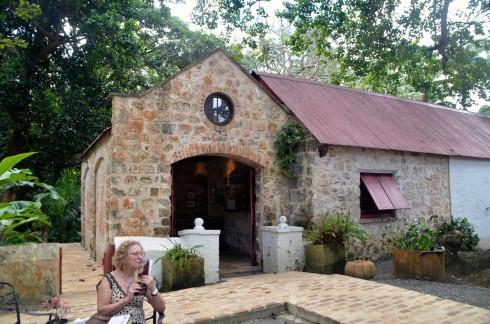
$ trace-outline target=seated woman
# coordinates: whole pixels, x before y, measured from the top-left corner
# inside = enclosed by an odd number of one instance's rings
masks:
[[[116,269],[104,277],[98,285],[97,294],[97,306],[98,314],[108,316],[131,315],[129,322],[135,324],[145,324],[145,319],[143,307],[143,302],[145,297],[157,312],[165,312],[165,302],[162,296],[158,292],[155,279],[150,275],[143,275],[141,281],[147,288],[145,292],[137,281],[138,272],[141,271],[140,262],[144,257],[144,252],[139,242],[128,240],[121,243],[113,257],[113,264]]]

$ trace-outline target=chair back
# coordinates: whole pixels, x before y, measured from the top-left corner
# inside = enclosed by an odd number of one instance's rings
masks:
[[[162,312],[156,312],[154,309],[153,312],[152,316],[145,319],[145,321],[152,320],[152,324],[162,324],[163,318],[164,320],[165,314]],[[157,315],[158,313],[158,317],[157,319]]]
[[[11,312],[15,310],[17,319],[15,324],[20,324],[20,314],[18,301],[16,293],[14,286],[9,283],[5,282],[0,282],[0,312]]]
[[[30,312],[26,310],[20,309],[17,296],[16,291],[14,286],[7,282],[0,282],[0,312],[11,312],[15,310],[17,319],[15,324],[21,324],[20,318],[20,314],[31,316],[48,316],[50,321],[56,318],[56,313],[51,312],[47,313],[38,313]]]

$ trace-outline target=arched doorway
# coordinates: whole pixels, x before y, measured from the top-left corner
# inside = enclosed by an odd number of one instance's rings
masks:
[[[246,260],[248,264],[256,264],[255,245],[254,247],[255,237],[254,209],[255,203],[255,172],[253,168],[239,161],[229,158],[217,156],[197,156],[177,162],[172,165],[172,217],[171,226],[172,236],[177,236],[178,231],[185,229],[192,229],[194,225],[194,219],[198,217],[203,218],[205,229],[221,229],[220,240],[220,257],[232,256],[237,259]]]

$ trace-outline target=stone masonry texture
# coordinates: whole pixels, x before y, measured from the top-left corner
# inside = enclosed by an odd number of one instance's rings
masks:
[[[442,222],[450,216],[448,169],[448,157],[432,155],[337,146],[321,147],[309,133],[301,146],[295,167],[296,179],[288,179],[280,175],[275,164],[274,142],[278,129],[293,117],[224,52],[219,50],[140,95],[113,95],[112,127],[101,135],[82,156],[82,220],[83,244],[100,263],[106,243],[111,242],[115,236],[169,236],[171,222],[172,164],[195,156],[211,155],[234,159],[255,169],[255,206],[256,256],[262,256],[259,229],[266,221],[286,214],[289,224],[295,225],[311,215],[315,219],[322,213],[350,212],[356,219],[360,219],[360,172],[389,171],[411,208],[397,211],[395,222],[361,222],[371,236],[366,246],[349,246],[348,250],[360,256],[378,257],[389,251],[381,238],[387,224],[402,227],[416,217],[428,218],[432,213],[441,216],[434,222]],[[233,120],[225,126],[216,126],[207,119],[203,109],[206,98],[213,93],[225,94],[232,102],[236,111]]]

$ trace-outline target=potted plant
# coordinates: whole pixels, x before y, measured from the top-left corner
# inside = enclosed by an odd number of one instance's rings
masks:
[[[165,292],[193,287],[202,286],[204,285],[204,258],[198,256],[196,249],[201,248],[203,245],[197,245],[190,248],[185,247],[180,243],[174,243],[173,247],[167,250],[165,254],[154,262],[161,260],[162,262],[162,290]]]
[[[435,281],[443,281],[445,270],[445,248],[436,246],[436,241],[438,233],[436,229],[432,228],[425,222],[418,218],[408,224],[403,231],[398,228],[390,233],[391,235],[386,241],[393,246],[392,252],[393,268],[393,273],[395,277],[409,279],[427,279]],[[428,219],[431,221],[439,216],[433,215]],[[388,233],[383,233],[384,238]]]
[[[47,324],[56,324],[67,323],[69,320],[63,317],[69,312],[69,308],[67,304],[60,299],[62,298],[54,296],[50,299],[46,299],[42,304],[43,309],[45,309],[50,315]]]
[[[349,210],[346,214],[338,213],[334,215],[324,214],[320,215],[319,224],[316,229],[305,231],[306,238],[310,240],[311,244],[305,245],[305,271],[325,274],[338,273],[342,274],[346,263],[345,248],[345,243],[350,240],[356,239],[360,241],[364,244],[367,238],[367,233],[362,229],[360,224],[352,218]]]

